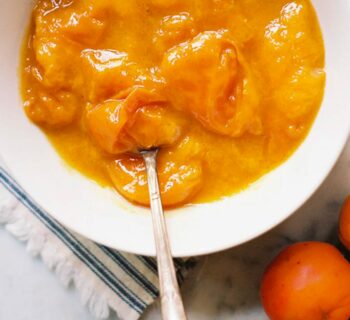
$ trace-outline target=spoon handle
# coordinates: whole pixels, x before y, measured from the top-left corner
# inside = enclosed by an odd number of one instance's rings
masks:
[[[160,293],[162,316],[163,320],[186,320],[186,316],[176,277],[176,275],[167,232],[160,194],[157,173],[157,154],[158,150],[143,151],[142,154],[146,165],[151,208],[157,257],[158,271],[160,283]]]

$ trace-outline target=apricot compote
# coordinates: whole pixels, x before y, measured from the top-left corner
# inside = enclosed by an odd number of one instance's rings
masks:
[[[61,156],[72,166],[104,186],[112,186],[127,199],[138,204],[148,205],[148,195],[144,162],[136,152],[140,149],[161,146],[158,169],[164,206],[172,206],[216,200],[241,190],[287,159],[301,143],[307,134],[320,106],[325,85],[323,40],[316,15],[309,0],[126,0],[36,0],[22,60],[21,77],[25,112],[31,120],[43,129]]]

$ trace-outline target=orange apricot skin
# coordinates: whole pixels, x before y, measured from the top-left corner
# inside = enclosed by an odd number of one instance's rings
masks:
[[[339,225],[339,236],[341,241],[345,247],[349,250],[350,250],[350,197],[349,195],[343,205],[340,216]]]
[[[178,162],[177,159],[175,161],[159,157],[158,166],[158,171],[159,185],[162,198],[162,202],[165,207],[173,207],[184,203],[197,193],[202,184],[203,179],[202,174],[202,166],[200,162],[192,160],[185,163]],[[141,205],[149,206],[150,202],[147,184],[147,176],[144,161],[139,157],[130,155],[128,156],[123,155],[110,164],[107,169],[110,177],[116,190],[131,202]]]
[[[350,316],[350,265],[341,254],[334,246],[325,243],[317,242],[307,242],[296,244],[288,247],[279,254],[267,268],[263,277],[260,291],[262,303],[267,314],[271,320],[348,320]]]

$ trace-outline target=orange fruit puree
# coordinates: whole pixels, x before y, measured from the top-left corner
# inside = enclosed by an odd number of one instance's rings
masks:
[[[323,39],[315,12],[308,0],[275,0],[271,1],[251,0],[91,0],[37,0],[23,53],[21,73],[22,92],[25,112],[31,120],[42,128],[61,156],[72,166],[104,186],[112,186],[126,198],[135,203],[149,205],[144,163],[136,153],[139,149],[161,146],[158,169],[164,206],[170,206],[211,201],[240,191],[287,159],[305,138],[320,107],[325,84]]]

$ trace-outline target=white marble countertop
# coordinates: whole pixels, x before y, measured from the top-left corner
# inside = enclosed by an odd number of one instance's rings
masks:
[[[350,140],[339,161],[326,181],[314,195],[300,210],[284,223],[267,234],[249,243],[225,252],[201,258],[199,265],[191,273],[183,288],[184,299],[190,320],[223,320],[227,319],[248,320],[260,320],[267,319],[261,308],[258,294],[259,280],[266,265],[279,250],[285,245],[296,241],[311,240],[323,240],[334,241],[336,237],[336,223],[340,206],[345,197],[350,193]],[[73,289],[66,290],[39,260],[30,258],[25,250],[24,246],[7,233],[4,229],[0,228],[0,254],[7,259],[0,259],[0,320],[25,320],[30,319],[47,320],[62,320],[93,319],[84,307],[80,304],[79,297]],[[143,318],[143,320],[160,320],[158,305],[154,305]]]

